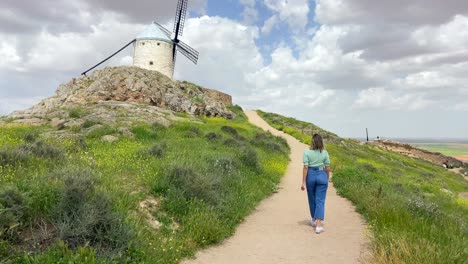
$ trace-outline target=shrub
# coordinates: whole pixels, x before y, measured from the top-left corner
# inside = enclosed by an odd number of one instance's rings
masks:
[[[95,125],[101,124],[101,122],[96,120],[91,119],[88,119],[82,124],[82,128],[89,128]]]
[[[109,135],[117,133],[117,130],[114,128],[108,125],[103,125],[105,126],[98,126],[94,128],[90,128],[92,129],[86,134],[87,137],[92,138],[100,138],[106,135]]]
[[[214,177],[209,174],[201,174],[197,173],[191,168],[184,167],[179,165],[176,165],[170,169],[167,176],[170,184],[175,188],[180,190],[184,195],[189,200],[194,198],[205,201],[211,204],[216,204],[219,200],[218,192],[219,190],[220,182],[218,177]]]
[[[152,130],[156,132],[158,132],[166,130],[167,128],[163,125],[157,122],[153,122],[155,123],[152,123]]]
[[[123,223],[123,218],[112,210],[112,203],[109,197],[105,194],[96,192],[95,187],[96,183],[92,171],[88,169],[83,170],[73,169],[58,172],[64,177],[64,186],[60,196],[60,200],[55,210],[53,221],[58,230],[58,234],[59,238],[67,243],[70,247],[74,249],[81,246],[90,245],[97,249],[99,253],[112,258],[122,254],[128,248],[129,242],[132,238],[131,230]]]
[[[225,146],[232,147],[237,147],[243,144],[241,142],[237,140],[232,138],[230,138],[226,139],[223,143]]]
[[[85,139],[80,137],[76,140],[74,145],[79,149],[83,150],[87,150],[87,144]]]
[[[281,138],[277,137],[274,137],[273,135],[265,133],[256,133],[255,137],[254,138],[251,143],[254,145],[262,147],[270,151],[279,152],[283,151],[283,148],[289,149],[289,148],[286,141]]]
[[[26,134],[24,138],[27,143],[32,143],[36,141],[38,137],[39,136],[35,133],[29,133],[27,134]]]
[[[163,158],[167,150],[167,145],[164,141],[163,143],[156,144],[152,147],[151,148],[148,152],[148,154],[154,156],[158,158]]]
[[[230,126],[222,126],[221,129],[222,131],[227,133],[233,136],[237,136],[239,135],[238,131],[234,128]]]
[[[203,133],[200,128],[196,127],[193,127],[193,126],[189,128],[185,134],[185,137],[189,138],[193,138],[200,137],[204,134]]]
[[[208,140],[214,142],[219,140],[222,139],[222,135],[219,134],[214,132],[211,132],[207,134],[206,137]]]
[[[69,109],[68,114],[69,112],[69,117],[72,118],[80,118],[86,115],[86,113],[85,109],[78,107],[74,108]]]
[[[27,207],[23,195],[17,189],[8,188],[0,191],[0,239],[5,239],[9,241],[17,242],[19,238],[19,230],[22,226]]]
[[[36,142],[31,144],[27,144],[20,147],[20,151],[26,153],[30,153],[38,157],[42,158],[59,159],[64,157],[64,152],[60,149],[54,146],[49,144],[42,141],[41,141]]]
[[[256,151],[250,148],[248,148],[243,151],[242,151],[240,158],[241,161],[244,165],[254,169],[259,169],[260,167],[260,162]]]
[[[371,164],[367,163],[363,163],[362,165],[361,163],[359,167],[363,170],[370,173],[375,173],[379,170],[376,167]]]
[[[232,172],[235,168],[235,164],[233,158],[229,157],[218,157],[214,162],[214,168],[218,169],[223,174],[228,174]]]
[[[17,149],[13,149],[3,148],[5,149],[0,149],[0,166],[12,165],[13,166],[25,161],[28,157],[28,153],[26,153]]]

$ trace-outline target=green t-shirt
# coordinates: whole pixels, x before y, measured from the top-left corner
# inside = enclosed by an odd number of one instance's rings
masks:
[[[328,152],[324,149],[321,153],[320,150],[305,150],[304,152],[303,159],[304,165],[310,167],[317,167],[330,166],[330,160]]]

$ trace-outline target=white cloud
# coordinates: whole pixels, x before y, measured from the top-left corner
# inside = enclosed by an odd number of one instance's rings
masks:
[[[31,106],[40,102],[42,98],[43,97],[39,97],[17,98],[7,98],[3,97],[1,98],[0,99],[0,115],[5,115],[9,114],[14,110],[16,110],[25,109]]]
[[[15,67],[16,64],[21,60],[20,56],[19,56],[15,46],[11,43],[7,42],[2,42],[4,43],[0,43],[0,56],[2,59],[0,62],[0,68]]]
[[[186,31],[184,37],[187,43],[191,45],[200,52],[200,56],[198,65],[194,65],[186,59],[182,58],[177,61],[175,78],[194,81],[209,88],[221,90],[234,95],[245,94],[249,92],[249,87],[246,86],[244,79],[249,73],[254,72],[264,64],[255,42],[259,35],[258,28],[244,25],[232,20],[218,17],[203,16],[199,18],[194,18],[187,21],[186,26]]]
[[[427,89],[444,89],[448,88],[453,87],[458,84],[456,79],[446,75],[444,75],[440,72],[434,71],[423,71],[417,73],[408,75],[403,80],[399,79],[395,81],[395,85],[409,89],[416,89],[428,91]]]
[[[308,0],[264,0],[264,4],[271,10],[277,13],[280,20],[286,22],[293,31],[299,31],[304,29],[308,23],[308,17],[310,9]]]
[[[271,32],[273,28],[278,25],[279,21],[278,17],[275,15],[272,16],[266,20],[261,30],[262,34],[267,35]]]
[[[353,108],[357,109],[361,109],[400,110],[402,109],[407,110],[419,110],[426,107],[431,105],[433,102],[423,98],[420,96],[416,96],[408,94],[396,96],[388,91],[382,87],[369,88],[371,89],[364,90],[359,93],[358,98],[354,103]]]
[[[256,8],[255,9],[256,1],[257,0],[240,0],[240,4],[244,6],[244,9],[241,16],[242,16],[243,22],[244,23],[248,25],[252,25],[257,22],[259,18],[259,14]]]

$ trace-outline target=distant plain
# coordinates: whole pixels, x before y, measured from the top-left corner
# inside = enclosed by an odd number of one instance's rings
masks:
[[[422,149],[424,149],[435,152],[439,152],[445,155],[450,156],[464,156],[468,155],[468,143],[443,143],[439,142],[437,143],[410,143],[410,144]]]

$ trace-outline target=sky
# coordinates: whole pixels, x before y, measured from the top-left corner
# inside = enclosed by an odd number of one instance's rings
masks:
[[[178,56],[175,72],[175,79],[186,80],[233,95],[233,102],[247,109],[261,109],[311,122],[344,137],[364,137],[367,127],[371,137],[406,138],[468,138],[468,1],[452,0],[400,0],[386,1],[364,0],[189,0],[189,12],[182,39],[200,52],[199,65],[194,65],[182,56]],[[177,1],[157,0],[126,1],[122,0],[51,0],[41,1],[19,0],[0,0],[0,115],[27,108],[52,95],[60,84],[67,82],[129,42],[154,20],[172,30]],[[129,48],[102,66],[131,65],[133,48]]]

